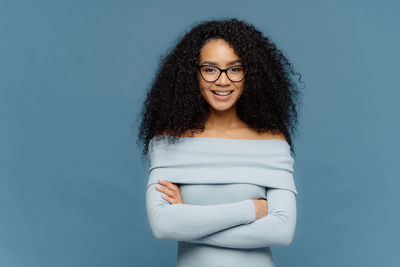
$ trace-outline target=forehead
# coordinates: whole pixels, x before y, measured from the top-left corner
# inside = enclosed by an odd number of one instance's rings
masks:
[[[200,52],[200,64],[204,61],[213,62],[217,64],[224,65],[236,60],[240,60],[240,58],[234,51],[234,49],[229,43],[222,39],[211,39],[205,43]]]

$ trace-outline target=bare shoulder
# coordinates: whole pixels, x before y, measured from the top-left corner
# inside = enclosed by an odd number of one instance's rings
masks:
[[[185,132],[179,135],[170,131],[162,131],[160,135],[172,136],[187,137],[192,137],[193,135],[190,130],[185,130],[187,131],[183,131]]]
[[[246,128],[237,129],[225,132],[220,132],[216,131],[208,130],[201,132],[193,132],[189,130],[186,131],[179,136],[184,137],[210,137],[223,138],[244,139],[253,139],[257,140],[274,139],[278,139],[286,141],[284,134],[277,130],[273,131],[267,131],[259,133],[257,131]],[[164,135],[175,136],[176,134],[164,131],[160,134]]]
[[[163,131],[159,134],[156,135],[160,135],[173,136],[175,135],[171,132],[169,131]]]
[[[225,131],[221,132],[216,130],[207,130],[193,134],[189,131],[190,132],[186,132],[181,136],[198,137],[213,137],[217,138],[236,139],[246,139],[257,140],[274,139],[278,139],[286,141],[285,135],[278,131],[277,130],[273,131],[258,132],[252,129],[244,127],[245,128],[239,128]]]
[[[286,138],[284,134],[279,131],[268,131],[259,133],[254,131],[251,133],[249,133],[248,139],[279,139],[285,141],[286,141]]]

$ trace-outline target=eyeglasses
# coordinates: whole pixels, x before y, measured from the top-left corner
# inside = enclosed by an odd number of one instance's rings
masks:
[[[226,74],[229,80],[233,82],[239,82],[244,78],[245,74],[245,70],[244,65],[238,65],[229,67],[231,68],[223,69],[219,68],[219,67],[207,65],[202,65],[198,66],[201,75],[204,80],[208,82],[214,82],[218,80],[222,72],[226,72]]]

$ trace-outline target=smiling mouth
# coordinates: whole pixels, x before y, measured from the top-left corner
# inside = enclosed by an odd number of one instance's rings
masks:
[[[223,96],[233,94],[231,93],[235,90],[227,91],[219,91],[211,90],[212,93],[216,95]]]

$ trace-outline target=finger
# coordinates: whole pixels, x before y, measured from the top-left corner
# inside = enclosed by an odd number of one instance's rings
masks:
[[[156,188],[157,190],[162,192],[170,196],[174,196],[174,192],[171,190],[162,186],[156,186]]]
[[[158,182],[161,184],[167,186],[170,182],[166,180],[164,180],[160,178],[159,177]]]
[[[160,178],[159,180],[158,178],[158,182],[163,185],[174,186],[172,187],[177,187],[177,186],[176,184],[166,180],[164,180]]]
[[[166,200],[172,204],[175,204],[176,202],[176,200],[175,199],[170,197],[166,195],[162,195],[162,198]]]
[[[179,188],[178,184],[175,183],[171,183],[171,186],[175,189],[179,189]]]
[[[166,185],[168,188],[174,191],[179,191],[180,190],[178,186],[177,185],[173,183],[170,183]]]

